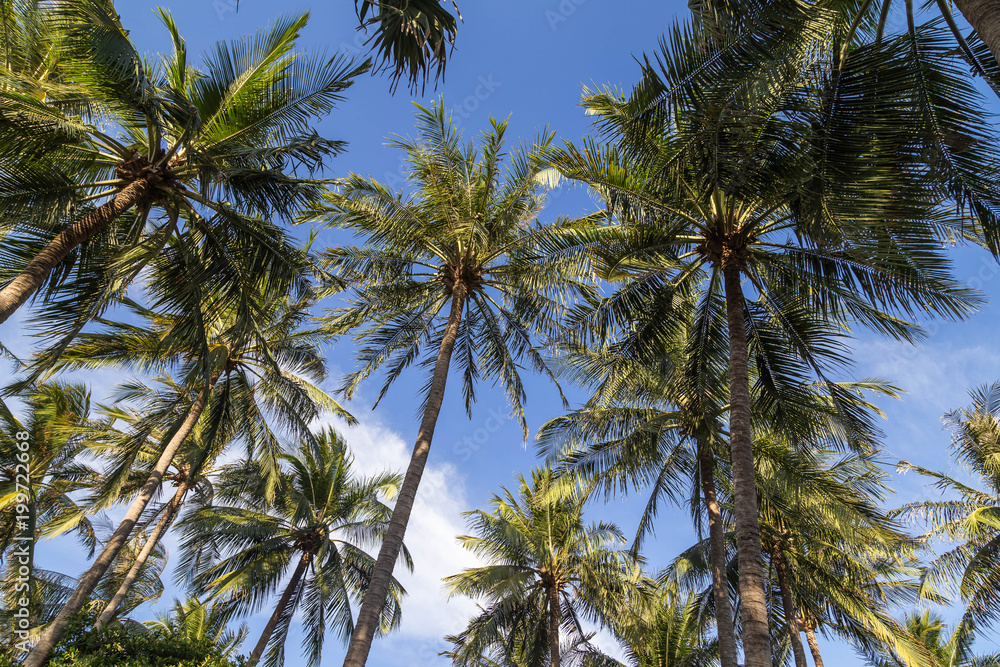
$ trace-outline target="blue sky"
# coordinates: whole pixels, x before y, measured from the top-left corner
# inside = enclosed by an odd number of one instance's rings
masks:
[[[387,135],[411,133],[414,115],[410,99],[428,102],[442,95],[456,122],[471,135],[487,126],[489,116],[510,117],[509,137],[530,140],[544,125],[556,130],[560,139],[577,140],[586,135],[589,125],[578,104],[583,86],[630,86],[638,76],[637,56],[653,49],[673,18],[688,11],[684,2],[640,2],[636,0],[507,0],[503,2],[463,2],[464,19],[444,84],[415,99],[404,89],[391,96],[386,78],[363,77],[347,92],[347,100],[319,127],[326,136],[350,141],[348,153],[328,163],[328,176],[342,176],[353,171],[398,187],[401,181],[401,153],[384,145]],[[464,600],[446,601],[439,579],[474,563],[453,540],[464,528],[459,512],[484,506],[490,495],[536,464],[532,443],[523,443],[519,425],[508,418],[502,395],[484,386],[471,420],[466,417],[453,381],[440,418],[430,461],[407,538],[416,559],[416,575],[403,580],[411,594],[405,605],[402,631],[375,644],[369,664],[374,667],[448,664],[435,654],[446,647],[440,637],[460,629],[474,607]],[[907,459],[933,469],[954,470],[947,454],[948,436],[941,428],[941,412],[965,405],[967,388],[1000,379],[1000,353],[995,344],[999,314],[992,303],[969,323],[933,325],[926,343],[915,349],[862,334],[855,344],[856,377],[878,376],[892,381],[908,392],[902,400],[884,400],[887,461]],[[241,0],[238,13],[233,0],[177,0],[161,3],[172,11],[192,55],[203,52],[212,42],[253,32],[281,14],[313,10],[302,44],[310,50],[364,54],[351,0],[265,2],[261,0]],[[376,411],[370,411],[378,381],[364,387],[351,407],[363,424],[345,432],[361,465],[371,470],[404,468],[416,430],[421,378],[410,374],[397,383]],[[119,0],[118,9],[138,48],[152,54],[169,47],[167,35],[154,13],[154,2]],[[695,538],[685,511],[663,511],[647,555],[651,568],[661,567]],[[1000,268],[984,251],[955,251],[956,275],[995,300],[1000,296]],[[532,429],[563,411],[555,391],[543,379],[528,380],[528,419]],[[635,528],[641,497],[593,507],[590,518],[614,520],[629,534]],[[554,192],[546,216],[581,214],[594,205],[581,189]],[[72,542],[44,544],[42,558],[68,572],[85,566]],[[918,477],[910,475],[894,479],[900,504],[932,493]],[[862,665],[850,650],[827,641],[823,648],[827,665]],[[328,350],[334,386],[339,371],[352,365],[349,344]],[[27,350],[28,340],[16,337],[23,314],[0,327],[0,337],[19,351]],[[99,397],[121,378],[107,373],[88,377]],[[330,636],[322,664],[340,665],[344,649]],[[250,649],[271,610],[251,618]],[[289,665],[301,664],[295,634],[286,648]],[[320,246],[344,241],[344,237],[326,230],[319,235]],[[170,590],[158,606],[170,604]]]

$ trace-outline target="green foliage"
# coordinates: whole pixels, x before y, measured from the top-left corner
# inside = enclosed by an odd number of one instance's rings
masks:
[[[521,374],[525,367],[554,379],[540,348],[548,340],[568,334],[562,322],[572,303],[595,292],[587,256],[564,251],[569,239],[577,239],[594,225],[589,218],[544,223],[538,219],[546,199],[543,154],[554,138],[546,129],[532,142],[507,155],[505,147],[508,122],[493,120],[478,144],[465,140],[439,100],[430,108],[419,107],[417,139],[395,139],[391,145],[406,152],[408,191],[397,192],[378,182],[355,174],[343,179],[322,205],[309,209],[306,219],[350,230],[363,239],[364,245],[329,248],[321,257],[331,290],[347,289],[347,306],[335,309],[327,321],[333,332],[355,334],[360,369],[349,374],[341,388],[349,397],[363,380],[381,369],[385,377],[379,400],[398,377],[416,362],[432,371],[458,283],[467,290],[451,363],[461,372],[461,386],[466,408],[470,412],[479,382],[493,380],[503,389],[527,438],[528,432],[523,410],[526,394]]]
[[[455,648],[450,654],[455,665],[479,665],[484,658],[522,665],[543,665],[552,644],[566,637],[552,636],[553,628],[564,627],[570,639],[586,639],[580,623],[581,617],[612,627],[615,617],[631,605],[639,605],[646,592],[646,582],[635,558],[624,551],[625,539],[616,525],[605,522],[586,524],[583,520],[584,499],[569,485],[558,482],[550,468],[534,470],[530,480],[518,475],[518,493],[507,490],[491,499],[492,512],[479,510],[465,513],[475,534],[459,537],[463,546],[488,564],[445,578],[451,595],[462,595],[485,601],[485,606],[461,634],[448,638]]]
[[[267,469],[258,463],[243,461],[223,467],[216,486],[214,502],[192,511],[179,526],[183,539],[179,572],[199,594],[206,593],[229,613],[243,615],[260,610],[282,590],[288,606],[276,605],[272,619],[278,621],[272,635],[261,638],[271,648],[266,656],[268,665],[283,665],[285,640],[294,615],[300,612],[305,618],[304,646],[309,666],[319,665],[326,633],[333,631],[345,642],[354,630],[354,615],[350,602],[358,603],[371,581],[375,560],[364,550],[378,544],[385,535],[391,510],[381,499],[396,495],[401,478],[388,472],[364,478],[353,469],[353,460],[344,441],[331,427],[315,434],[278,458],[282,467],[273,496],[264,491],[271,483]],[[380,614],[380,633],[388,632],[400,623],[403,588],[394,578]],[[287,581],[288,573],[301,563],[308,563],[308,569],[297,569],[300,578]],[[404,548],[403,561],[412,570],[409,554]]]
[[[140,625],[132,623],[111,625],[99,631],[90,630],[85,618],[78,617],[67,631],[62,642],[55,649],[46,667],[241,667],[245,664],[242,658],[231,660],[224,656],[217,645],[207,640],[195,640],[162,632],[156,629],[149,630]]]

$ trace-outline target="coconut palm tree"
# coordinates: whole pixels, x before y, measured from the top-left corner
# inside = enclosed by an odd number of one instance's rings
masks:
[[[966,608],[962,620],[954,630],[959,641],[963,632],[972,632],[975,627],[992,625],[1000,616],[1000,382],[970,391],[972,404],[968,407],[948,413],[944,420],[952,434],[952,450],[957,461],[965,466],[980,484],[980,488],[956,478],[905,462],[900,464],[901,470],[913,470],[933,480],[939,490],[956,494],[953,499],[921,501],[905,505],[900,511],[904,516],[929,521],[931,528],[924,538],[945,537],[960,544],[934,559],[924,578],[928,585],[955,588]]]
[[[309,218],[352,230],[364,238],[364,246],[329,249],[324,256],[327,270],[350,289],[349,305],[334,312],[328,322],[333,331],[357,330],[359,369],[348,376],[342,389],[349,397],[363,379],[383,367],[387,377],[379,396],[415,361],[422,358],[432,370],[423,404],[423,414],[410,463],[394,511],[390,529],[380,551],[376,574],[360,612],[344,665],[364,666],[429,451],[453,358],[460,372],[467,412],[475,400],[475,387],[480,379],[498,381],[528,436],[523,413],[524,389],[520,373],[524,365],[552,377],[536,345],[537,336],[556,336],[561,330],[560,321],[574,297],[591,292],[586,260],[560,252],[556,238],[580,234],[589,221],[561,220],[547,226],[536,219],[544,203],[541,153],[553,138],[547,131],[532,145],[514,153],[505,171],[504,147],[507,123],[494,120],[478,148],[465,142],[446,116],[443,101],[418,111],[418,137],[414,140],[398,139],[392,144],[406,152],[412,193],[396,193],[379,183],[354,174],[343,181],[324,207],[315,209]]]
[[[306,285],[303,292],[258,305],[251,320],[244,317],[245,302],[255,300],[266,287],[248,298],[186,280],[202,266],[201,245],[184,233],[168,243],[167,251],[150,260],[154,279],[147,292],[153,308],[130,304],[135,314],[148,320],[146,325],[106,322],[100,330],[85,334],[56,361],[56,368],[124,367],[150,371],[173,372],[180,379],[173,385],[180,389],[166,399],[173,407],[157,404],[147,411],[151,419],[139,420],[104,480],[96,498],[117,501],[133,464],[155,430],[164,434],[155,464],[144,479],[118,528],[79,583],[77,589],[29,655],[27,665],[42,660],[61,634],[72,615],[78,612],[126,541],[156,492],[180,447],[205,414],[210,424],[204,428],[237,436],[266,469],[275,472],[281,444],[268,422],[275,422],[296,436],[309,437],[309,422],[327,410],[351,420],[350,416],[314,384],[324,377],[323,360],[318,348],[326,336],[303,327],[314,296]],[[172,420],[161,424],[156,417],[166,415]]]
[[[911,634],[927,651],[931,657],[933,667],[992,667],[1000,663],[1000,652],[987,655],[976,655],[973,650],[972,643],[973,638],[971,634],[960,629],[950,634],[946,625],[940,617],[928,611],[922,613],[912,612],[905,619],[905,627]],[[876,667],[909,667],[909,663],[890,652],[871,655],[871,663]]]
[[[598,331],[599,345],[561,344],[558,369],[577,383],[594,389],[594,396],[580,409],[544,424],[538,432],[539,447],[552,464],[585,480],[598,481],[607,497],[630,488],[648,488],[650,494],[631,548],[638,553],[645,535],[653,531],[662,501],[687,502],[699,530],[707,517],[720,657],[723,667],[736,667],[737,651],[726,571],[728,562],[716,475],[729,476],[728,455],[721,447],[726,437],[723,419],[729,401],[725,386],[728,349],[723,318],[696,295],[675,300],[671,314],[660,312],[662,326],[654,346],[641,353],[628,333]],[[783,378],[767,360],[782,356],[781,338],[753,337],[750,352],[755,428],[780,429],[790,436],[824,442],[826,446],[870,451],[878,446],[879,431],[871,421],[877,411],[861,397],[866,390],[894,395],[893,388],[877,381],[808,386],[791,377]],[[586,322],[594,317],[582,308],[575,315]],[[624,336],[614,342],[602,342],[610,334]]]
[[[216,46],[198,71],[189,64],[186,46],[168,12],[159,12],[173,40],[174,52],[160,61],[143,61],[109,0],[60,0],[45,3],[44,17],[58,36],[61,76],[73,86],[64,96],[38,97],[6,90],[0,97],[0,154],[5,165],[0,176],[5,272],[0,297],[0,323],[36,293],[56,303],[42,317],[49,333],[71,336],[121,296],[145,264],[185,227],[205,236],[220,249],[212,269],[217,278],[264,278],[278,293],[293,279],[302,258],[275,219],[289,220],[300,205],[320,196],[322,181],[293,174],[299,167],[311,174],[344,148],[343,142],[325,139],[310,124],[332,110],[354,78],[365,69],[344,58],[323,59],[294,51],[308,14],[282,19],[253,38]],[[245,246],[242,252],[231,246],[235,241]]]
[[[444,579],[452,595],[462,595],[485,600],[485,609],[457,639],[463,659],[486,655],[492,647],[521,644],[524,655],[548,656],[547,666],[560,667],[560,627],[568,628],[578,637],[585,637],[581,617],[610,626],[615,614],[625,608],[631,598],[641,600],[643,580],[636,561],[624,549],[625,539],[616,525],[604,523],[585,524],[582,517],[584,501],[561,486],[550,468],[533,471],[531,481],[520,475],[517,495],[506,489],[491,499],[492,512],[479,510],[465,513],[475,534],[460,537],[463,546],[488,563],[484,566],[470,569]]]
[[[623,663],[593,649],[580,661],[581,667],[712,667],[719,663],[719,642],[710,638],[706,628],[706,619],[698,596],[689,593],[686,597],[663,587],[657,592],[653,603],[641,609],[630,609],[614,624],[614,633],[627,657]]]
[[[415,90],[419,84],[425,88],[428,79],[443,80],[449,52],[455,41],[457,26],[456,16],[461,19],[457,3],[452,1],[455,11],[453,16],[446,8],[444,0],[355,0],[356,10],[363,29],[374,25],[375,32],[368,42],[377,56],[378,64],[375,69],[390,71],[393,90],[397,87],[400,80],[405,76],[411,90]]]
[[[113,618],[141,573],[146,561],[158,546],[160,541],[181,512],[189,492],[195,491],[202,503],[213,494],[211,477],[218,471],[212,465],[230,443],[231,433],[220,432],[218,428],[198,428],[209,425],[204,417],[181,447],[164,477],[164,482],[171,482],[176,489],[170,500],[150,510],[148,506],[143,521],[149,533],[143,545],[132,561],[129,570],[95,622],[95,629],[99,629]],[[142,414],[124,405],[101,410],[106,416],[132,426],[124,431],[102,432],[98,438],[99,448],[112,457],[118,456],[128,448],[130,435],[138,430],[135,426],[137,422],[156,418],[149,414]],[[120,491],[126,495],[148,478],[148,470],[157,460],[159,452],[155,444],[162,439],[162,434],[154,434],[148,443],[152,446],[140,453],[141,465],[133,466],[131,476],[135,481],[123,485]],[[148,407],[157,402],[155,397],[149,395],[144,402]],[[206,443],[203,437],[203,430],[213,437],[212,442]],[[137,393],[134,386],[129,398],[134,399]],[[163,419],[163,423],[169,423],[169,419]],[[91,451],[99,449],[92,446]]]
[[[819,660],[816,630],[867,651],[889,646],[913,665],[927,665],[925,653],[890,615],[892,608],[917,602],[918,588],[912,581],[917,572],[917,542],[882,510],[889,490],[876,458],[855,454],[845,455],[820,448],[793,447],[772,433],[759,433],[755,443],[763,543],[770,584],[767,590],[773,621],[773,648],[777,656],[787,648],[797,667],[807,664],[800,633],[805,632],[814,659]],[[672,585],[697,589],[711,582],[707,560],[710,546],[703,542],[683,552],[665,573]],[[732,501],[732,490],[728,480],[720,485],[720,496],[727,508]],[[735,571],[735,555],[731,535],[726,543],[731,570]]]
[[[883,137],[866,127],[846,125],[847,116],[865,118],[866,108],[850,108],[852,77],[826,70],[778,80],[768,90],[707,90],[690,88],[685,75],[725,49],[709,32],[678,27],[657,55],[660,64],[646,66],[643,81],[628,99],[613,92],[593,95],[586,102],[609,143],[567,147],[554,153],[553,164],[566,176],[588,184],[604,196],[615,223],[606,228],[602,263],[615,269],[613,276],[631,279],[597,314],[604,322],[632,327],[637,344],[648,344],[659,334],[642,335],[648,326],[657,333],[676,296],[703,285],[707,304],[725,309],[729,344],[729,420],[744,648],[748,667],[768,667],[771,659],[753,463],[749,350],[754,336],[778,336],[788,342],[784,354],[767,359],[768,371],[826,383],[832,360],[846,360],[841,337],[830,337],[830,320],[846,326],[862,324],[909,341],[922,335],[911,321],[918,303],[923,311],[961,319],[974,310],[979,298],[953,281],[939,238],[961,233],[963,221],[937,214],[938,195],[884,156],[898,157],[887,142],[872,155],[861,146]],[[653,104],[670,90],[669,104]],[[878,110],[882,117],[894,111],[888,104]]]
[[[25,597],[29,602],[30,626],[34,628],[49,621],[57,610],[70,579],[61,574],[37,567],[35,558],[38,540],[69,530],[75,530],[81,541],[92,554],[97,538],[86,508],[78,504],[78,496],[98,480],[99,472],[79,459],[87,444],[80,435],[91,423],[89,391],[82,385],[53,382],[31,386],[21,390],[18,396],[24,403],[24,416],[19,418],[5,408],[0,408],[0,507],[0,559],[4,564],[0,585],[5,602],[4,609],[11,612],[23,607],[15,602]],[[5,630],[10,630],[12,624],[4,623]]]
[[[320,664],[322,646],[329,626],[346,642],[353,629],[352,600],[358,601],[371,580],[375,560],[364,551],[383,538],[391,511],[378,496],[393,496],[399,488],[399,475],[385,473],[368,478],[359,477],[352,469],[353,461],[344,442],[332,427],[301,443],[294,452],[280,455],[283,469],[273,501],[267,501],[268,470],[252,462],[233,463],[224,470],[217,485],[217,503],[195,510],[179,524],[183,537],[181,570],[194,587],[235,612],[246,613],[259,609],[280,589],[282,593],[247,663],[257,665],[268,646],[267,665],[282,665],[287,630],[297,609],[305,616],[308,665]],[[399,600],[405,591],[393,579],[390,596],[380,613],[380,630],[385,633],[400,623]],[[408,554],[404,551],[404,564],[411,566]],[[293,570],[283,590],[280,583]]]
[[[183,600],[175,600],[173,608],[158,613],[156,619],[143,623],[148,627],[158,631],[165,637],[174,638],[186,643],[199,643],[206,642],[216,647],[222,658],[234,658],[238,649],[249,634],[249,628],[244,622],[235,631],[228,628],[232,613],[220,605],[212,605],[192,597],[188,597]]]

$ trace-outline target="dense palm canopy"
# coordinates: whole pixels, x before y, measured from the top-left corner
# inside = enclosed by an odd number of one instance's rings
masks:
[[[392,473],[363,478],[352,469],[353,461],[342,438],[330,428],[301,443],[297,449],[281,455],[282,472],[272,501],[261,502],[270,477],[266,469],[251,462],[239,462],[225,468],[216,487],[216,503],[191,513],[181,524],[184,554],[181,569],[196,591],[208,593],[214,602],[243,615],[260,609],[280,590],[284,590],[250,658],[252,665],[261,659],[268,645],[266,665],[283,665],[285,639],[294,614],[302,613],[305,625],[304,647],[310,667],[320,663],[325,635],[331,630],[346,641],[353,629],[352,601],[359,602],[372,577],[375,561],[366,551],[383,537],[391,510],[381,499],[396,494],[400,479]],[[399,623],[401,587],[395,580],[380,612],[380,632],[387,632]],[[282,582],[292,569],[292,574],[284,588]],[[408,553],[404,552],[404,563],[410,564]]]
[[[44,21],[59,40],[59,71],[69,87],[46,91],[43,99],[11,89],[2,94],[0,200],[3,204],[3,287],[0,291],[0,320],[5,320],[29,298],[38,294],[46,304],[38,314],[49,335],[71,335],[122,297],[143,267],[183,230],[205,238],[214,258],[202,279],[224,282],[229,289],[244,289],[249,278],[265,277],[278,294],[290,283],[303,260],[276,219],[289,221],[300,206],[319,197],[322,181],[294,174],[299,168],[312,175],[345,146],[342,141],[324,139],[311,124],[329,112],[363,68],[343,58],[325,60],[295,52],[296,41],[308,15],[286,17],[252,39],[218,44],[196,70],[188,59],[186,46],[168,12],[160,11],[174,44],[174,53],[148,63],[140,56],[109,1],[61,0],[45,4]]]
[[[946,414],[946,423],[952,433],[952,448],[957,461],[968,468],[974,479],[968,481],[904,462],[900,466],[905,470],[914,470],[934,481],[934,486],[952,497],[908,504],[901,509],[904,514],[927,521],[932,527],[927,537],[943,537],[959,543],[934,560],[926,577],[928,585],[957,591],[967,610],[955,632],[959,641],[963,633],[971,634],[979,627],[991,627],[1000,617],[1000,491],[1000,384],[994,384],[971,391],[972,405]]]
[[[761,369],[764,379],[828,380],[828,373],[844,360],[842,340],[831,333],[829,322],[862,323],[890,335],[911,340],[921,335],[910,319],[922,310],[960,319],[974,310],[978,297],[952,280],[939,240],[963,235],[964,219],[935,214],[938,195],[894,156],[883,161],[875,143],[894,139],[860,125],[872,111],[849,91],[858,82],[847,72],[810,71],[775,82],[769,89],[711,90],[687,87],[687,75],[726,47],[709,27],[678,28],[658,55],[658,66],[646,66],[643,81],[628,98],[613,92],[592,95],[587,102],[607,143],[567,147],[553,154],[554,163],[565,176],[585,182],[604,196],[615,223],[603,231],[602,262],[607,278],[629,281],[590,319],[600,326],[625,327],[638,348],[657,341],[681,295],[704,289],[695,321],[708,322],[712,309],[725,309],[729,341],[730,427],[745,651],[750,665],[762,667],[770,663],[752,454],[749,358],[758,337],[778,341],[785,353],[768,358]],[[672,92],[665,104],[652,104],[667,91]],[[882,116],[899,111],[887,105],[878,110]]]
[[[900,393],[886,380],[856,379],[851,334],[860,327],[909,343],[922,341],[927,318],[966,319],[984,300],[954,278],[948,246],[971,242],[1000,253],[1000,139],[981,83],[1000,89],[1000,0],[817,0],[697,0],[641,64],[635,87],[584,91],[593,136],[558,147],[549,128],[512,150],[508,122],[491,119],[478,137],[464,135],[442,101],[417,108],[416,136],[389,139],[407,177],[400,188],[357,173],[329,179],[328,162],[347,146],[320,129],[353,81],[370,67],[414,91],[444,80],[461,18],[453,0],[354,0],[373,63],[299,49],[309,15],[288,15],[248,38],[217,44],[195,61],[169,11],[157,11],[173,49],[144,56],[110,0],[0,0],[0,325],[31,300],[22,329],[37,342],[2,341],[15,373],[0,398],[0,592],[4,596],[1,666],[169,664],[178,667],[281,666],[289,639],[301,634],[305,662],[319,666],[328,634],[347,644],[344,667],[365,667],[374,640],[401,626],[404,591],[393,570],[412,565],[404,540],[452,375],[469,417],[486,390],[506,402],[526,441],[535,425],[544,465],[491,497],[488,509],[466,513],[471,533],[459,539],[479,563],[446,579],[447,589],[480,605],[442,654],[454,664],[481,667],[808,667],[823,667],[824,637],[882,667],[987,666],[999,656],[975,656],[1000,614],[1000,385],[976,391],[971,407],[947,415],[956,457],[974,479],[907,464],[947,494],[894,509],[876,403]],[[419,411],[419,424],[406,474],[362,469],[330,423],[357,424],[328,388],[354,400],[374,375],[382,376],[376,407],[396,385]],[[565,178],[583,184],[604,200],[599,212],[548,215],[549,192]],[[45,568],[49,538],[92,559],[79,578]],[[952,629],[928,614],[896,620],[923,603],[947,604],[949,596],[965,611]],[[144,626],[168,575],[192,595]],[[691,519],[698,534],[678,556],[651,540],[686,528]],[[529,405],[530,372],[555,390]],[[355,359],[342,378],[327,377],[327,359]],[[924,536],[909,536],[902,518],[928,522]],[[631,540],[600,512],[637,526]],[[259,614],[247,659],[235,655]],[[641,494],[645,504],[588,505]],[[561,397],[564,416],[535,413]],[[309,223],[334,230],[293,232],[288,223]],[[181,536],[180,559],[168,560],[174,535]]]
[[[584,502],[557,482],[551,469],[535,470],[530,480],[520,476],[517,494],[507,490],[491,499],[492,511],[471,511],[466,515],[474,534],[459,538],[463,545],[487,564],[444,579],[452,595],[464,595],[485,601],[482,612],[454,642],[459,646],[452,661],[458,665],[477,665],[483,656],[519,655],[529,665],[560,665],[561,628],[578,637],[586,637],[585,620],[611,626],[615,615],[627,607],[630,598],[641,598],[645,585],[637,562],[624,550],[625,540],[616,525],[604,523],[585,524],[582,515]]]
[[[90,394],[81,384],[48,383],[31,387],[21,392],[27,410],[20,418],[5,408],[0,414],[3,430],[0,440],[0,526],[0,560],[3,564],[0,586],[4,601],[3,631],[6,647],[18,643],[10,633],[13,626],[8,614],[14,610],[19,597],[28,600],[32,628],[51,620],[66,595],[69,577],[36,566],[36,554],[39,540],[71,529],[75,530],[86,548],[92,552],[97,542],[97,534],[89,516],[90,508],[78,501],[79,493],[95,483],[99,474],[97,470],[79,459],[86,446],[84,434],[91,423]],[[34,573],[26,590],[18,586],[20,565],[26,565]]]
[[[979,653],[974,649],[971,635],[960,630],[949,633],[949,629],[942,619],[928,611],[921,613],[914,612],[908,615],[905,620],[906,629],[919,644],[925,648],[930,657],[930,667],[992,667],[1000,663],[1000,653],[984,654]],[[878,655],[871,662],[876,667],[908,667],[910,663],[900,659],[898,655],[889,655],[885,657]]]
[[[411,140],[399,138],[391,144],[406,152],[410,193],[397,193],[374,180],[351,174],[309,216],[363,236],[365,245],[330,248],[322,255],[333,289],[350,288],[347,306],[334,311],[327,322],[334,332],[354,332],[360,368],[348,375],[341,389],[350,397],[362,380],[382,368],[386,374],[379,398],[418,359],[432,371],[423,393],[423,415],[411,460],[380,555],[376,579],[361,612],[345,665],[361,667],[367,658],[379,608],[400,547],[427,458],[452,363],[461,372],[462,394],[470,416],[478,382],[490,380],[501,385],[525,433],[523,366],[553,378],[538,346],[564,330],[562,319],[574,299],[593,292],[588,262],[579,255],[563,252],[564,240],[589,227],[589,220],[560,220],[547,224],[537,219],[545,200],[542,155],[553,139],[548,131],[509,157],[504,153],[507,123],[492,120],[479,145],[465,141],[440,102],[429,108],[418,107],[418,138]]]

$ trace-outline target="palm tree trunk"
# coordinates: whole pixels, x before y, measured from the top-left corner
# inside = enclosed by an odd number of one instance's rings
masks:
[[[783,608],[796,667],[808,667],[804,650],[801,640],[797,612],[788,576],[788,565],[780,546],[776,545],[772,552],[772,561],[779,584]]]
[[[467,292],[467,286],[459,280],[453,288],[451,308],[434,369],[426,406],[408,468],[395,503],[389,526],[379,552],[371,581],[364,597],[345,657],[344,667],[365,667],[392,578],[393,570],[401,549],[407,524],[427,460],[438,416],[442,405],[451,358],[460,325]]]
[[[165,447],[153,470],[123,519],[90,568],[81,576],[77,587],[54,620],[42,634],[35,646],[22,663],[22,667],[40,667],[61,637],[71,617],[82,609],[93,590],[126,543],[136,523],[161,484],[162,478],[181,444],[192,431],[205,408],[218,376],[214,375],[192,405],[186,418]]]
[[[738,656],[733,615],[728,590],[727,563],[724,530],[714,477],[714,461],[710,447],[703,436],[698,436],[696,440],[697,452],[700,468],[701,483],[709,524],[710,565],[712,574],[713,590],[716,613],[721,667],[737,667]]]
[[[38,290],[54,267],[74,249],[104,230],[124,213],[133,207],[150,191],[154,184],[151,178],[140,178],[127,186],[113,199],[107,202],[55,236],[26,266],[20,274],[0,290],[0,324],[5,321]]]
[[[816,667],[824,667],[824,665],[820,652],[814,628],[810,625],[806,625],[806,635],[808,644]]]
[[[743,634],[743,644],[746,667],[771,667],[771,653],[765,590],[765,580],[761,548],[754,461],[750,428],[751,416],[748,351],[741,273],[737,265],[730,264],[723,267],[724,274],[729,341],[730,409],[730,441],[734,491],[734,514],[739,574],[740,606]]]
[[[304,551],[299,562],[285,590],[261,635],[247,662],[247,667],[255,667],[261,658],[280,619],[298,588],[303,575],[313,555]]]
[[[115,613],[138,577],[142,568],[157,544],[172,522],[189,488],[190,476],[178,488],[173,498],[165,509],[163,514],[138,555],[116,593],[103,610],[94,626],[94,630],[99,630],[114,617]]]
[[[548,588],[549,624],[550,662],[550,667],[560,667],[561,662],[560,653],[560,629],[561,620],[559,596],[559,591],[557,586],[553,585]]]
[[[996,60],[1000,63],[1000,0],[955,0],[955,4],[969,23],[988,47]]]

